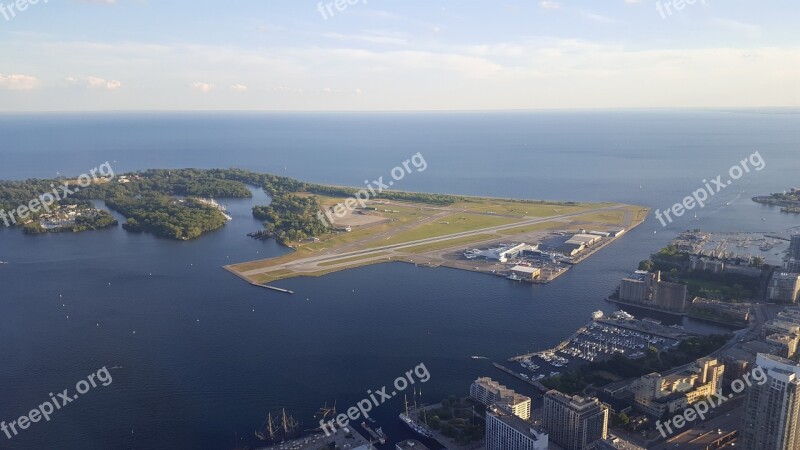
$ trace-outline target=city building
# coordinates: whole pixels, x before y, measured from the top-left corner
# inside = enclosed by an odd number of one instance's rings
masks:
[[[488,408],[486,412],[486,450],[549,450],[549,437],[532,422],[522,419],[496,404]]]
[[[618,237],[624,234],[627,230],[625,228],[621,228],[619,229],[615,229],[610,232],[611,236],[614,237]]]
[[[621,301],[633,303],[643,303],[651,301],[655,287],[655,274],[645,271],[637,271],[631,276],[623,279],[621,283],[619,297]]]
[[[751,311],[751,307],[748,305],[729,303],[697,297],[695,297],[691,304],[691,308],[694,312],[703,314],[722,321],[741,323],[748,323],[750,318]]]
[[[694,255],[690,259],[690,266],[692,270],[697,271],[706,271],[714,273],[721,273],[725,268],[725,263],[718,259],[699,256]]]
[[[760,385],[755,382],[747,391],[744,409],[744,418],[740,435],[741,447],[747,450],[795,450],[800,448],[800,365],[792,361],[777,356],[766,354],[757,354],[756,364],[767,374],[767,382]]]
[[[644,376],[632,382],[629,389],[634,395],[634,403],[641,411],[651,416],[660,418],[667,414],[673,414],[682,410],[702,399],[710,396],[722,387],[725,366],[717,359],[708,357],[699,359],[686,369],[667,375],[652,373]]]
[[[543,429],[548,433],[550,440],[567,450],[586,450],[592,448],[597,442],[608,438],[608,429],[609,411],[606,405],[594,398],[585,398],[578,396],[571,396],[554,390],[545,393],[542,420]]]
[[[431,450],[426,446],[417,440],[411,439],[410,440],[406,440],[396,444],[396,450]]]
[[[794,323],[800,325],[800,311],[793,307],[788,307],[781,311],[777,313],[777,319],[787,322]]]
[[[794,273],[776,272],[769,281],[767,292],[767,298],[769,301],[785,303],[797,303],[800,290],[800,274]]]
[[[538,268],[526,266],[519,266],[519,265],[511,268],[510,270],[511,274],[523,280],[534,280],[538,279],[541,275],[542,269]]]
[[[735,380],[744,378],[745,374],[749,374],[752,365],[750,361],[732,356],[725,356],[723,359],[723,364],[725,365],[725,369],[723,377],[723,385],[730,386]]]
[[[781,318],[776,318],[765,323],[761,330],[762,337],[765,337],[771,334],[778,333],[785,333],[800,334],[800,325],[791,321],[782,320]]]
[[[538,249],[538,245],[530,245],[523,243],[522,244],[502,246],[485,250],[478,253],[477,257],[483,258],[496,261],[503,263],[507,262],[511,259],[515,258],[523,252],[530,251]]]
[[[523,395],[518,394],[512,390],[487,377],[482,377],[473,382],[470,388],[470,397],[488,407],[495,404],[503,406],[512,413],[524,420],[530,419],[531,405],[531,398]]]
[[[766,336],[765,340],[772,348],[771,354],[786,358],[791,358],[796,354],[798,345],[800,338],[797,334],[791,333],[777,333]]]
[[[601,237],[596,235],[580,233],[574,236],[565,242],[564,246],[568,255],[573,256],[599,241]]]
[[[677,283],[665,282],[660,280],[660,271],[657,277],[656,293],[654,303],[657,308],[681,312],[685,311],[687,307],[687,294],[688,290],[687,285]]]
[[[610,436],[606,439],[598,442],[596,446],[596,450],[646,450],[646,449],[615,436]]]
[[[791,258],[787,258],[783,264],[783,270],[788,273],[800,273],[800,259]]]
[[[685,311],[687,307],[687,286],[682,284],[666,282],[661,280],[661,272],[636,271],[632,276],[625,278],[621,281],[619,293],[619,300],[623,302],[643,305],[666,310],[681,312]]]
[[[791,259],[800,260],[800,234],[796,234],[791,236],[790,245],[786,258]]]

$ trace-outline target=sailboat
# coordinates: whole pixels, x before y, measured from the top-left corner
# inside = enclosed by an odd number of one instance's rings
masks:
[[[276,414],[273,420],[273,413],[268,413],[268,417],[259,429],[255,431],[255,436],[260,440],[273,442],[282,441],[296,437],[298,431],[301,424],[291,416],[286,414],[285,409],[282,409],[280,414]]]
[[[407,400],[407,396],[404,396],[404,412],[399,415],[400,420],[409,428],[416,433],[424,437],[430,438],[434,436],[428,428],[423,425],[419,423],[415,422],[409,409],[409,405]],[[416,408],[416,391],[415,389],[414,394],[415,410]]]
[[[271,440],[269,441],[274,441],[277,435],[277,431],[272,417],[272,413],[268,413],[268,417],[262,425],[259,430],[256,430],[255,435],[259,440],[264,441]]]

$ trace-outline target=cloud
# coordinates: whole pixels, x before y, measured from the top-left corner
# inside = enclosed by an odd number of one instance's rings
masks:
[[[238,93],[242,93],[248,91],[248,87],[242,84],[235,84],[230,86],[230,90]]]
[[[5,75],[0,72],[0,88],[16,91],[29,90],[37,88],[39,84],[39,80],[35,77],[22,74],[13,74]]]
[[[107,80],[103,78],[93,76],[88,78],[87,82],[89,87],[95,88],[99,88],[109,90],[116,90],[122,87],[122,83],[117,80]]]
[[[208,93],[215,87],[214,84],[209,83],[205,82],[196,81],[191,84],[191,88],[195,90],[199,91],[203,93]]]
[[[561,8],[561,3],[557,1],[553,0],[540,0],[538,4],[541,8],[548,9],[557,9]]]

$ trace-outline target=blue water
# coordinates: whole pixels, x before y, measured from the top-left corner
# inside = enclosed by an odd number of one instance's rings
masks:
[[[383,175],[419,151],[429,167],[398,182],[397,189],[505,197],[591,201],[621,201],[665,209],[757,150],[767,165],[717,194],[695,219],[687,215],[665,228],[653,219],[548,286],[527,286],[453,269],[427,269],[399,263],[372,266],[312,279],[291,279],[279,284],[297,292],[293,297],[251,287],[221,269],[223,264],[279,255],[288,251],[271,241],[259,242],[245,237],[260,226],[249,214],[250,206],[269,201],[260,191],[253,200],[226,200],[235,220],[225,228],[192,242],[176,242],[115,230],[69,235],[24,236],[18,230],[0,229],[0,260],[12,262],[0,269],[0,419],[9,422],[103,366],[114,367],[112,385],[93,390],[55,414],[51,422],[34,424],[9,441],[0,433],[0,448],[230,448],[248,443],[268,411],[284,407],[312,428],[313,414],[326,400],[343,410],[422,362],[432,375],[422,390],[427,401],[465,392],[475,376],[490,375],[526,393],[526,388],[472,355],[502,360],[516,353],[550,346],[587,321],[592,310],[613,308],[602,300],[624,275],[683,228],[784,232],[800,225],[800,219],[751,202],[748,198],[797,185],[800,112],[788,111],[638,111],[634,112],[331,114],[162,114],[0,115],[0,179],[78,175],[109,160],[117,173],[148,168],[237,167],[285,175],[313,182],[358,185]],[[393,441],[406,437],[396,418],[403,405],[398,397],[374,412]],[[693,328],[712,332],[713,328],[693,322]]]

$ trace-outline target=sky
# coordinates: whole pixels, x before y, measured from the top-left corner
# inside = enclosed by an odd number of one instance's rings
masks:
[[[0,112],[53,111],[199,110],[362,111],[663,108],[678,107],[800,107],[800,2],[793,0],[609,0],[338,0],[73,0],[0,0]]]

